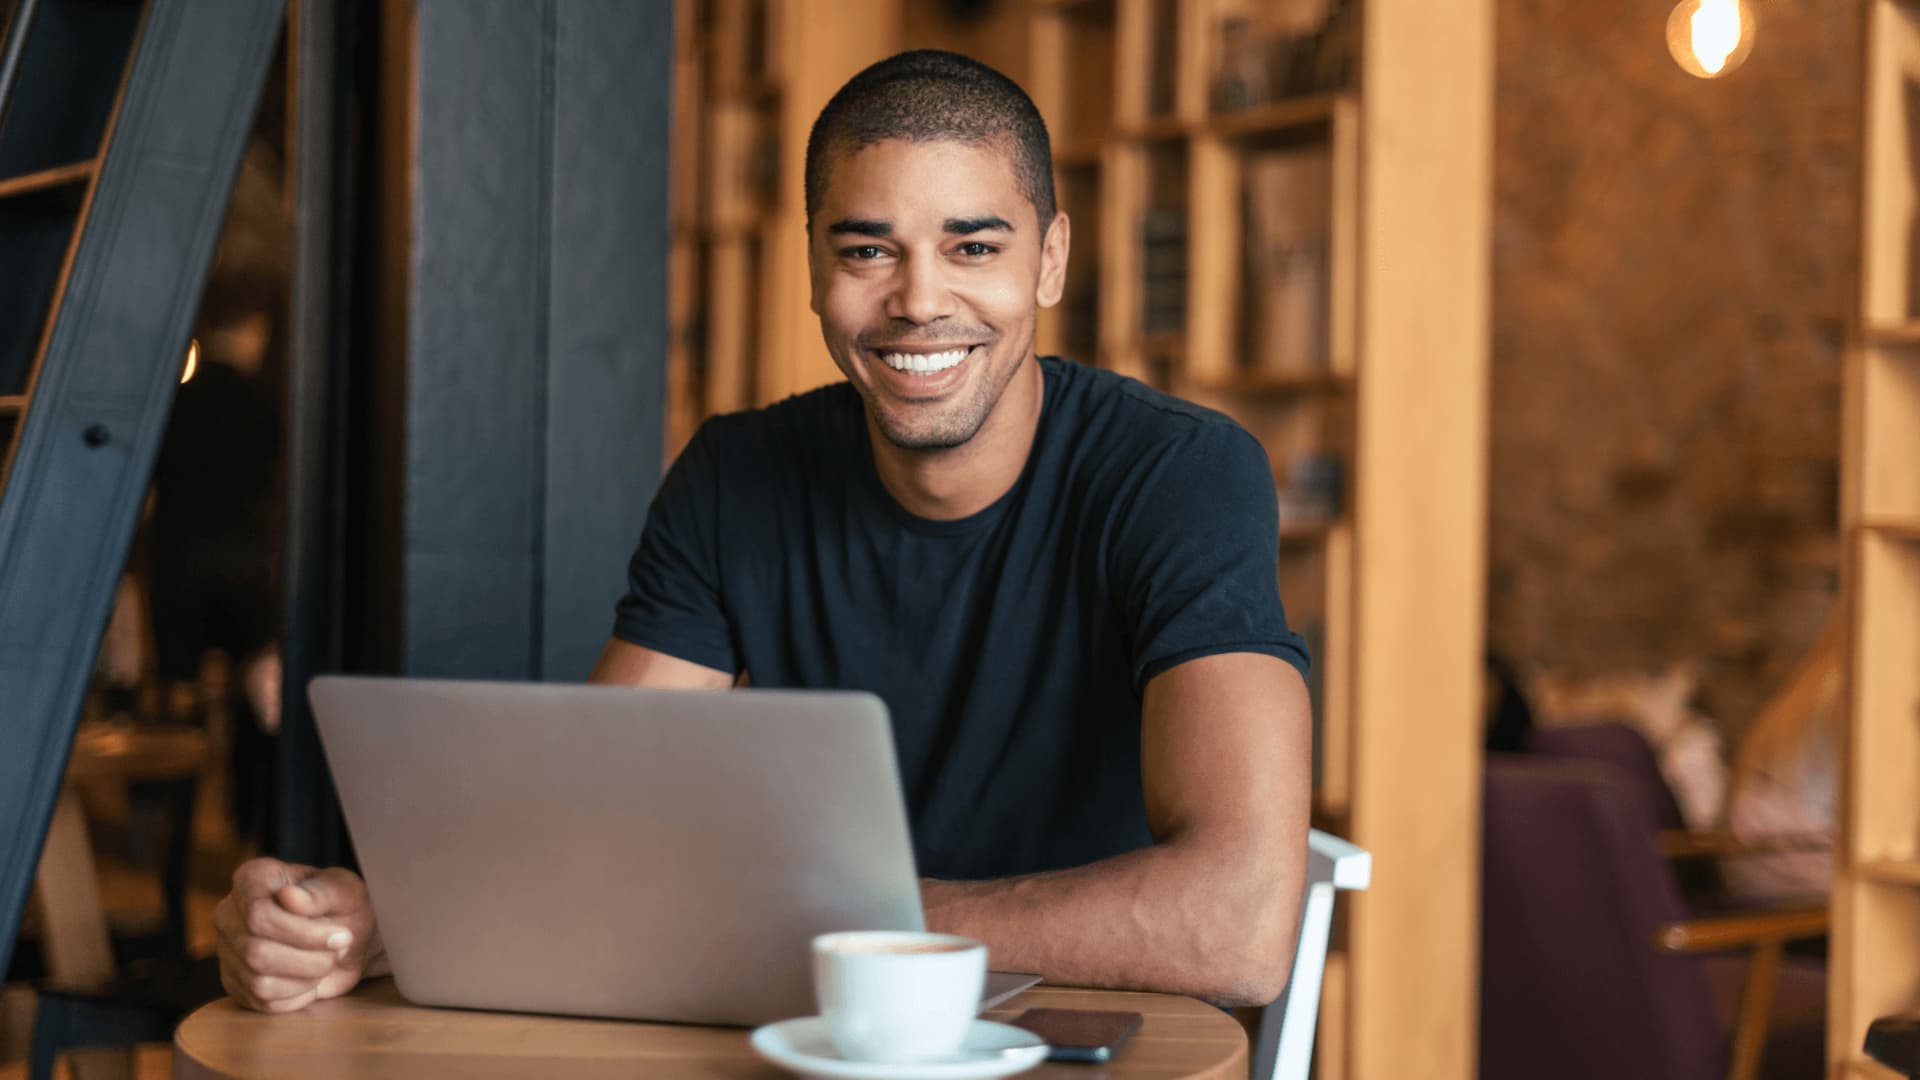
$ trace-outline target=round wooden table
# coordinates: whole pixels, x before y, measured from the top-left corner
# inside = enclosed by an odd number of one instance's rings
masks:
[[[405,1003],[389,978],[368,983],[351,994],[289,1015],[250,1013],[227,999],[202,1007],[183,1022],[174,1036],[176,1078],[335,1077],[684,1077],[776,1078],[788,1075],[754,1055],[745,1030],[422,1008]],[[1028,991],[985,1016],[1004,1021],[1031,1007],[1123,1010],[1143,1013],[1144,1024],[1114,1061],[1103,1066],[1044,1064],[1020,1076],[1058,1080],[1105,1080],[1245,1077],[1247,1043],[1242,1027],[1229,1015],[1189,997],[1041,987]]]

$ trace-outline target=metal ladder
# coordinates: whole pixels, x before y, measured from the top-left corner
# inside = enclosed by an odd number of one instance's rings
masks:
[[[191,322],[221,227],[259,92],[278,40],[286,0],[0,0],[6,34],[0,50],[0,971],[7,965],[119,578],[182,368]]]

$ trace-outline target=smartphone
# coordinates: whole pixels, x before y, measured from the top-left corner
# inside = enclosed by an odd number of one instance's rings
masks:
[[[1064,1062],[1106,1062],[1111,1060],[1125,1042],[1143,1023],[1142,1015],[1135,1012],[1035,1008],[1030,1009],[1011,1020],[1011,1024],[1038,1035],[1050,1044],[1049,1061]]]

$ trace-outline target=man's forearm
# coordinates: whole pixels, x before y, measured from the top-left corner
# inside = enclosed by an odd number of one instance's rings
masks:
[[[1058,984],[1185,993],[1227,1004],[1264,1004],[1283,989],[1297,932],[1304,850],[1296,857],[1265,847],[1172,841],[1081,867],[1000,881],[923,883],[929,927],[986,941],[995,969],[1035,972]]]

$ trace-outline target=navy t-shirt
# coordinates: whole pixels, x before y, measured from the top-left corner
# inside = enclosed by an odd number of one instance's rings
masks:
[[[1032,452],[1020,480],[997,502],[967,519],[940,522],[911,515],[888,494],[875,471],[862,402],[850,384],[832,385],[759,410],[716,417],[702,426],[665,477],[649,512],[613,632],[618,638],[714,669],[746,673],[756,688],[858,688],[878,695],[890,710],[919,871],[930,878],[985,879],[1079,865],[1152,844],[1143,804],[1140,755],[1141,694],[1150,678],[1183,661],[1228,651],[1273,655],[1306,672],[1305,642],[1287,629],[1277,584],[1277,501],[1266,452],[1250,434],[1225,416],[1152,390],[1134,380],[1054,358],[1041,358],[1045,398]]]

